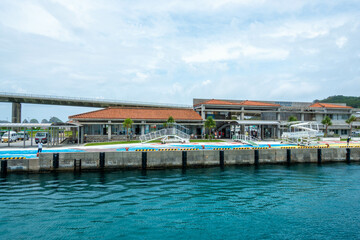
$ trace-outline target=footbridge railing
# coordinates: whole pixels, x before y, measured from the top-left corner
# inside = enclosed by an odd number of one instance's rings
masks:
[[[281,137],[284,139],[296,139],[307,138],[311,138],[320,137],[324,135],[324,133],[319,131],[300,131],[298,132],[284,132]]]
[[[182,131],[175,127],[170,127],[172,128],[166,128],[153,132],[151,132],[147,134],[141,135],[139,138],[142,143],[151,141],[153,140],[165,138],[169,136],[172,136],[180,138],[182,140],[188,140],[190,139],[190,135]]]
[[[260,140],[254,137],[249,136],[241,134],[237,134],[235,135],[234,135],[232,139],[235,141],[237,141],[252,145],[253,146],[257,146],[259,145],[255,142],[257,142]]]

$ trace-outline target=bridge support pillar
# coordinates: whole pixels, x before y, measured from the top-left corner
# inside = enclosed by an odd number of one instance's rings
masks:
[[[13,102],[12,105],[12,121],[10,122],[15,123],[21,123],[21,103],[19,103]]]

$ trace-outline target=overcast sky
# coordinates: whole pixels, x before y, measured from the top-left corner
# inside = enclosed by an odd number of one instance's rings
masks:
[[[207,0],[151,0],[136,1],[76,0],[0,0],[0,91],[5,92],[113,99],[150,102],[192,104],[192,98],[209,98],[267,100],[310,101],[338,94],[360,96],[360,0],[330,0]],[[23,105],[23,118],[48,118],[55,115],[66,121],[68,115],[85,112],[90,109],[31,105]],[[7,103],[0,103],[0,120],[11,119],[11,106]]]

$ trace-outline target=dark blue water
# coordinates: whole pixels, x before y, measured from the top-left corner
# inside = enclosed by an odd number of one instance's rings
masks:
[[[216,168],[181,170],[135,171],[127,171],[100,173],[83,173],[79,174],[67,173],[34,175],[20,174],[12,174],[0,179],[0,239],[226,239],[360,239],[360,165],[356,164],[347,165],[342,163],[319,166],[312,164],[295,165],[290,167],[283,166],[237,167],[227,167],[223,170]]]

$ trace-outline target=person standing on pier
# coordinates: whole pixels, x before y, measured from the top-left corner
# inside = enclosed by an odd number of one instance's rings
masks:
[[[347,146],[349,146],[350,140],[351,139],[349,135],[347,139]]]
[[[43,151],[42,150],[43,145],[41,141],[39,141],[38,146],[38,153]]]

